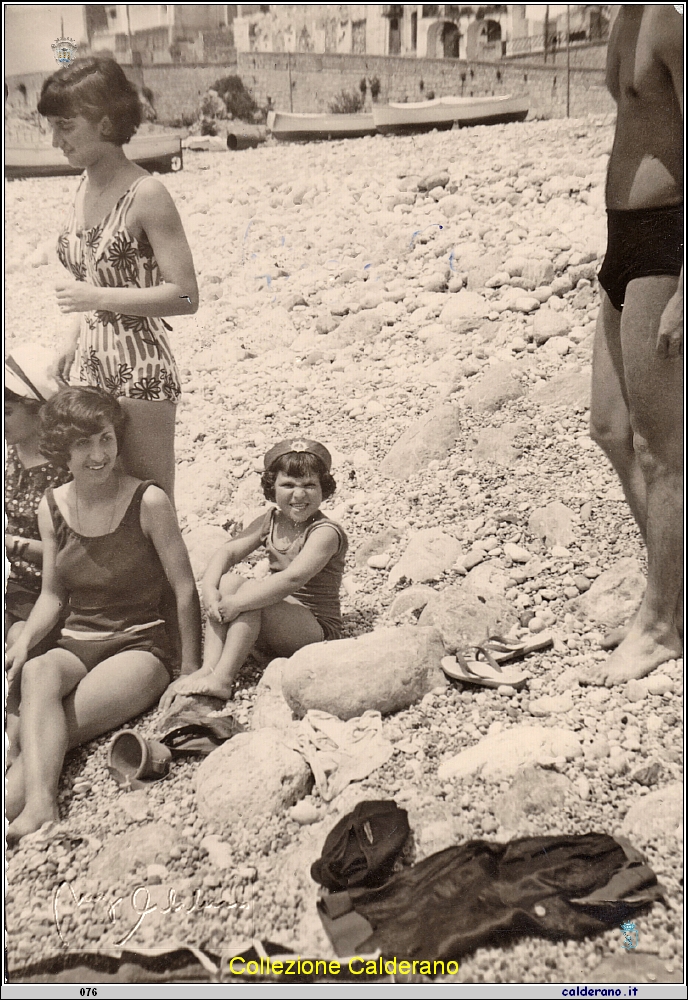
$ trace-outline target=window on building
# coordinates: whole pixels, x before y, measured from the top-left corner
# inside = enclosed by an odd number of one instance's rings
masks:
[[[401,32],[398,18],[391,18],[389,22],[389,55],[399,55],[401,51]]]
[[[434,18],[439,16],[439,5],[422,5],[422,18]]]
[[[366,54],[366,19],[358,21],[352,22],[352,54]]]
[[[415,52],[417,49],[418,21],[418,17],[417,12],[413,12],[411,16],[411,49]]]

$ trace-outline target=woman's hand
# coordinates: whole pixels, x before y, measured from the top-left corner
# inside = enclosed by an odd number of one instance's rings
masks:
[[[29,659],[29,649],[27,643],[22,641],[21,635],[6,652],[5,659],[5,666],[7,674],[7,684],[11,684],[14,679],[20,672],[24,664]]]
[[[63,313],[88,312],[101,308],[102,294],[102,289],[88,282],[65,279],[55,286],[57,302],[58,306]]]
[[[209,589],[202,591],[203,605],[209,618],[213,621],[219,624],[222,620],[220,609],[220,603],[222,599],[219,589],[215,588]]]
[[[660,322],[657,339],[657,354],[662,358],[673,358],[678,357],[682,354],[683,344],[683,283],[682,280],[677,291],[668,302],[663,312]]]
[[[158,708],[164,711],[167,711],[176,697],[196,693],[202,693],[204,677],[206,676],[201,671],[197,670],[192,673],[184,674],[170,684],[161,697]]]
[[[242,612],[238,606],[234,595],[227,595],[219,601],[219,622],[224,624],[231,623]]]

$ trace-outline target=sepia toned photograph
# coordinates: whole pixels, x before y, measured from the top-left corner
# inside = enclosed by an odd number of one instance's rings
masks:
[[[479,996],[683,996],[683,865],[684,4],[574,5],[183,4],[4,4],[5,970],[7,997],[171,995],[220,987],[460,986]]]

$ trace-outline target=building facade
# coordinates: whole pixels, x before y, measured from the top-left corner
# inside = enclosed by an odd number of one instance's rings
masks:
[[[530,25],[525,16],[526,5],[494,5],[482,6],[401,4],[397,5],[237,5],[237,17],[234,23],[237,52],[301,52],[370,55],[391,55],[422,58],[469,58],[500,59],[507,40],[529,35]]]
[[[93,26],[89,34],[91,52],[110,52],[120,63],[144,65],[157,63],[213,61],[211,53],[225,57],[234,51],[232,26],[237,10],[236,5],[212,4],[118,4],[114,5],[87,5],[95,9],[90,15]]]

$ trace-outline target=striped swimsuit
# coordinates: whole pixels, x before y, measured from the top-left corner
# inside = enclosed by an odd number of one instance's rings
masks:
[[[151,401],[164,400],[176,401],[181,393],[180,379],[166,334],[172,328],[161,318],[124,315],[102,310],[83,313],[71,380],[74,385],[85,384],[101,387],[113,395]],[[133,238],[127,229],[126,217],[139,185],[149,175],[141,175],[134,182],[100,223],[90,229],[78,230],[74,205],[67,224],[58,239],[57,252],[61,263],[78,280],[104,287],[152,287],[162,283],[159,267],[145,233],[140,240]]]

